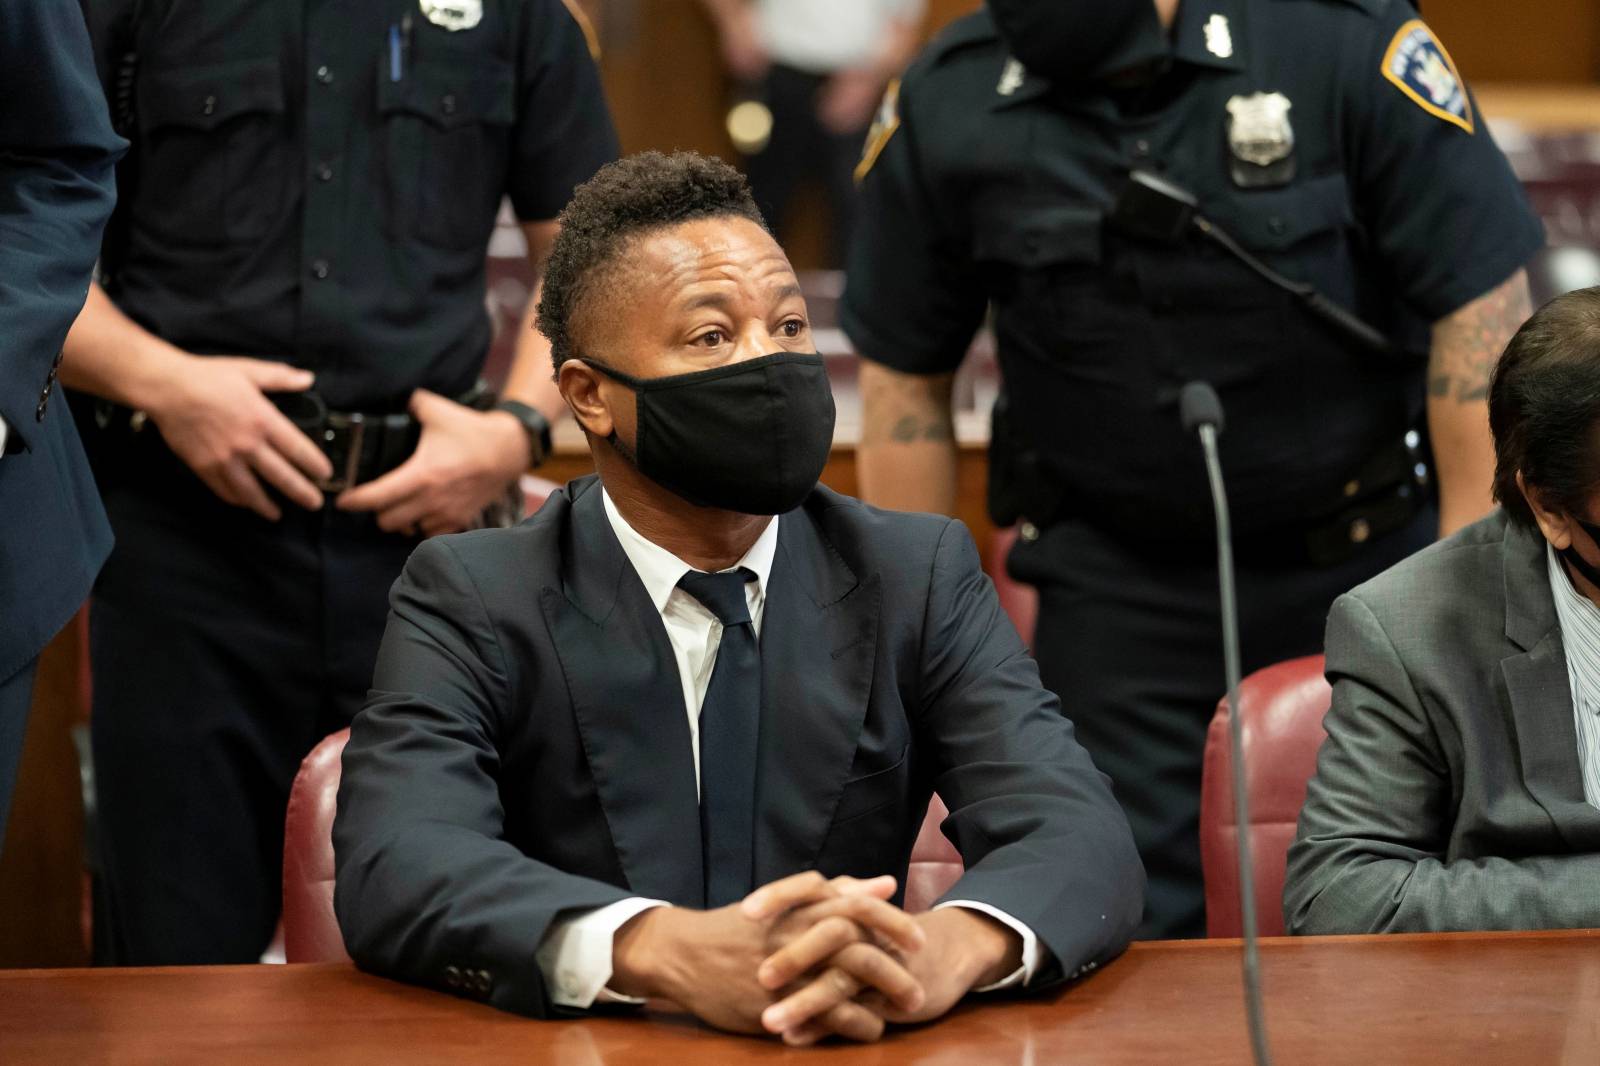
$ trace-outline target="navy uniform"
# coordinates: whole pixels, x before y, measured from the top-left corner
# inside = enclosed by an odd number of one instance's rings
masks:
[[[1138,31],[1119,38],[1103,69],[1134,72],[1116,80],[1049,81],[1013,59],[987,10],[953,25],[892,89],[863,161],[861,228],[853,248],[841,319],[862,356],[907,374],[949,373],[991,305],[1006,399],[996,415],[990,490],[1001,520],[1021,519],[1022,537],[1007,568],[1041,592],[1035,648],[1042,670],[1127,809],[1151,879],[1143,936],[1201,935],[1203,908],[1196,829],[1203,736],[1223,685],[1211,508],[1199,445],[1179,424],[1178,393],[1192,379],[1212,382],[1228,411],[1221,452],[1236,526],[1245,670],[1320,650],[1325,612],[1335,596],[1431,541],[1438,518],[1426,481],[1422,412],[1430,325],[1509,279],[1542,243],[1542,231],[1443,47],[1404,0],[1184,0],[1169,40],[1148,9]],[[1351,313],[1388,342],[1383,351],[1332,325],[1218,245],[1191,235],[1164,243],[1128,228],[1118,208],[1133,170],[1145,170],[1189,190],[1203,215],[1261,264]]]
[[[114,132],[94,75],[89,40],[80,12],[75,7],[22,0],[0,0],[0,313],[0,619],[0,836],[3,841],[40,651],[79,608],[110,546],[110,535],[73,422],[57,386],[62,342],[88,291],[96,251],[115,199],[114,165],[127,146]]]
[[[131,154],[118,173],[124,204],[106,248],[107,294],[136,323],[187,352],[277,359],[315,373],[314,399],[284,393],[283,410],[330,455],[336,481],[369,482],[405,461],[419,437],[406,402],[417,388],[464,400],[472,393],[492,340],[485,302],[486,249],[503,196],[523,220],[554,219],[577,185],[617,154],[616,141],[585,32],[561,0],[85,0],[107,94],[130,125]],[[282,832],[288,788],[299,761],[321,736],[348,724],[366,694],[386,616],[386,593],[418,539],[380,531],[371,514],[336,511],[333,483],[320,512],[287,505],[279,523],[219,500],[135,413],[100,406],[91,444],[117,543],[92,599],[93,735],[103,867],[97,896],[96,957],[117,963],[248,962],[261,956],[278,917]]]

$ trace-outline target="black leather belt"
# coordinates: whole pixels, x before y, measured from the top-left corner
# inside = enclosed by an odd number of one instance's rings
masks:
[[[414,453],[420,437],[421,425],[408,413],[381,414],[330,410],[321,396],[314,392],[272,394],[270,398],[289,419],[316,444],[329,459],[334,471],[332,476],[317,485],[324,493],[338,493],[350,487],[376,479],[398,467]],[[456,398],[456,402],[480,410],[493,403],[493,390],[481,380],[471,391]]]

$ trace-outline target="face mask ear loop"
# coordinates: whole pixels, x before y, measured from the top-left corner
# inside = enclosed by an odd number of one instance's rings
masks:
[[[643,380],[615,369],[604,363],[586,356],[574,356],[586,366],[637,392]]]

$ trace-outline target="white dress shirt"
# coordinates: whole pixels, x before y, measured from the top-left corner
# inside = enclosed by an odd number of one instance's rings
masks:
[[[918,23],[922,17],[927,0],[755,0],[757,31],[764,47],[775,62],[816,74],[828,75],[867,64],[881,46],[891,20]]]
[[[723,628],[709,609],[677,586],[680,579],[694,568],[638,533],[621,515],[609,494],[602,489],[604,510],[624,552],[637,573],[650,600],[660,614],[672,648],[682,685],[698,785],[699,773],[699,714],[713,671]],[[552,923],[535,955],[555,1004],[582,1009],[600,1002],[643,1002],[613,993],[604,987],[611,976],[614,934],[622,925],[647,909],[668,905],[665,901],[635,897]],[[766,590],[777,545],[779,519],[774,517],[742,559],[730,569],[747,568],[757,577],[745,585],[748,607],[758,639],[761,632]],[[1042,952],[1036,934],[1017,919],[989,905],[974,901],[949,901],[940,906],[960,906],[982,912],[1016,931],[1023,941],[1023,964],[1008,977],[979,991],[999,989],[1031,980],[1041,961]]]
[[[1555,550],[1547,545],[1549,576],[1568,669],[1585,798],[1590,805],[1600,808],[1600,608],[1574,587]]]

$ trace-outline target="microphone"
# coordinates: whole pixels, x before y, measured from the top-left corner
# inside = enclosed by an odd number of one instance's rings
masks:
[[[1185,432],[1197,431],[1205,457],[1215,515],[1231,755],[1232,787],[1238,840],[1239,884],[1244,947],[1243,978],[1248,1027],[1256,1066],[1271,1066],[1272,1060],[1267,1039],[1260,979],[1255,885],[1249,833],[1248,797],[1245,782],[1241,723],[1238,702],[1241,674],[1240,642],[1230,520],[1217,443],[1224,424],[1222,404],[1212,385],[1198,381],[1184,385],[1179,398],[1180,415]]]

